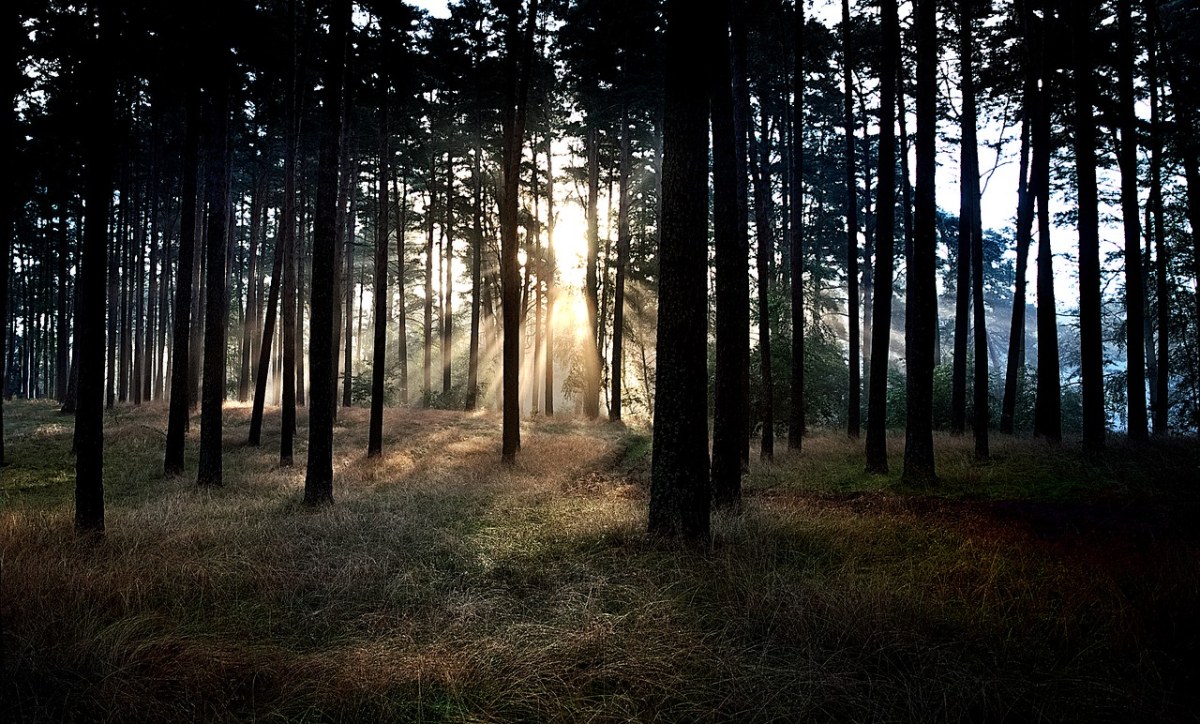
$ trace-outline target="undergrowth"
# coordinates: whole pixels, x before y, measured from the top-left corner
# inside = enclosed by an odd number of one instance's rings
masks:
[[[774,464],[753,463],[742,512],[716,515],[710,550],[676,550],[643,536],[650,449],[647,431],[558,419],[527,422],[517,466],[501,467],[497,417],[440,411],[388,410],[383,459],[365,459],[365,410],[339,411],[334,506],[311,511],[301,505],[303,444],[293,469],[276,466],[278,437],[268,428],[262,448],[246,448],[247,409],[226,409],[225,487],[200,491],[191,476],[164,480],[160,470],[165,408],[122,409],[106,418],[108,531],[103,540],[77,539],[71,531],[70,425],[47,405],[17,402],[5,407],[11,465],[0,472],[0,542],[4,720],[609,721],[1184,720],[1195,713],[1200,589],[1196,529],[1154,517],[1148,537],[1126,511],[1156,502],[1195,512],[1184,474],[1198,457],[1189,440],[1117,449],[1098,457],[1026,440],[996,439],[990,464],[970,460],[970,441],[939,437],[939,489],[906,492],[892,476],[865,476],[859,445],[830,434],[811,437],[800,455],[781,453]],[[1083,528],[1078,513],[1101,505],[1123,513]],[[195,423],[187,463],[194,472]]]

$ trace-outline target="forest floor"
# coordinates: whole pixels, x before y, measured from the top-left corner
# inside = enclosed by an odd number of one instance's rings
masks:
[[[711,550],[680,550],[644,536],[650,445],[646,430],[552,418],[526,422],[518,465],[500,466],[498,417],[439,411],[388,410],[382,459],[365,459],[367,411],[341,410],[337,427],[335,505],[312,511],[303,507],[304,411],[295,468],[277,468],[278,414],[269,410],[263,449],[247,448],[248,408],[226,408],[225,487],[206,491],[194,486],[196,426],[190,438],[189,476],[165,480],[160,471],[166,416],[164,406],[124,407],[106,416],[107,536],[99,542],[73,536],[71,422],[48,403],[5,403],[8,464],[0,473],[0,716],[1,720],[600,721],[1193,720],[1200,704],[1200,442],[1177,438],[1135,447],[1115,438],[1104,454],[996,435],[990,463],[973,463],[970,438],[937,437],[940,484],[925,491],[906,489],[892,476],[864,475],[860,445],[832,432],[809,437],[802,455],[780,454],[775,464],[752,463],[741,513],[716,515]],[[892,467],[899,468],[903,439],[892,439]]]

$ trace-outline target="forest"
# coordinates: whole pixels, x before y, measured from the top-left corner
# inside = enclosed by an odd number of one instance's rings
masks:
[[[177,4],[142,0],[8,1],[6,193],[0,207],[0,716],[9,721],[243,720],[346,721],[1191,720],[1200,705],[1200,80],[1200,3],[1195,0],[226,0]]]

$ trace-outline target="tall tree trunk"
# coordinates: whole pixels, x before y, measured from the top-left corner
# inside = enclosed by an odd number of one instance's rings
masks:
[[[1124,231],[1126,296],[1128,435],[1132,440],[1145,440],[1148,436],[1146,400],[1145,360],[1143,343],[1145,322],[1144,315],[1145,308],[1141,251],[1141,234],[1138,195],[1138,172],[1135,98],[1133,85],[1134,63],[1134,44],[1130,0],[1118,0],[1118,73],[1120,138],[1119,161],[1121,172],[1121,200]]]
[[[748,141],[752,129],[750,93],[748,82],[748,44],[744,0],[731,0],[730,29],[731,68],[734,117],[735,184],[734,195],[736,206],[736,242],[743,261],[739,262],[740,273],[735,280],[736,287],[737,327],[736,334],[741,355],[736,367],[737,373],[729,383],[737,385],[736,395],[740,403],[732,432],[738,448],[741,473],[749,472],[750,411],[749,406],[749,341],[750,323],[748,262],[750,253],[748,223],[749,218]],[[714,481],[714,491],[721,485]]]
[[[426,212],[427,220],[427,240],[425,253],[424,306],[423,385],[422,389],[424,405],[428,407],[432,399],[432,386],[431,369],[432,365],[433,305],[433,281],[434,277],[433,252],[435,241],[435,231],[437,200],[436,179],[436,154],[430,152],[429,205]]]
[[[989,372],[988,341],[983,290],[983,245],[980,206],[980,193],[975,86],[973,24],[972,0],[960,0],[959,32],[963,104],[962,120],[965,200],[962,216],[968,219],[971,251],[970,255],[974,342],[973,425],[976,460],[986,460],[989,456]],[[960,250],[964,246],[960,230]]]
[[[880,112],[875,241],[875,281],[877,289],[871,311],[873,316],[871,362],[866,441],[866,470],[871,473],[884,474],[888,472],[887,446],[886,442],[888,374],[890,352],[894,253],[896,168],[895,131],[896,99],[896,66],[900,51],[898,10],[894,0],[883,0],[881,5]]]
[[[352,227],[348,219],[344,251],[345,258],[344,285],[344,336],[344,365],[342,399],[343,406],[350,407],[353,401],[352,391],[354,371],[353,367],[354,317],[354,249],[355,241],[351,232]],[[349,215],[352,220],[355,215],[356,199],[351,197]],[[356,196],[356,190],[350,192]]]
[[[774,452],[774,418],[773,403],[774,391],[771,362],[769,289],[774,248],[773,211],[771,201],[771,185],[769,177],[769,154],[770,134],[767,121],[767,115],[764,110],[761,117],[759,138],[752,131],[749,135],[749,158],[754,187],[757,247],[757,270],[759,346],[762,395],[761,405],[762,429],[760,440],[760,458],[765,461],[772,461]]]
[[[476,409],[478,402],[478,388],[481,296],[483,251],[483,231],[482,226],[483,202],[482,155],[482,122],[477,109],[475,123],[475,143],[472,153],[472,226],[471,271],[472,275],[471,314],[469,341],[467,394],[465,407],[469,411]]]
[[[333,430],[336,401],[334,379],[334,308],[337,303],[332,274],[335,262],[338,213],[339,173],[346,87],[346,59],[350,41],[352,0],[335,0],[331,6],[323,110],[314,216],[311,287],[310,368],[311,377],[308,457],[305,482],[304,502],[309,506],[333,502]],[[387,174],[380,174],[381,195],[386,203]],[[386,232],[384,232],[384,273],[386,280]]]
[[[547,230],[546,273],[547,297],[545,343],[546,348],[544,410],[546,416],[553,416],[555,411],[554,406],[555,385],[554,380],[554,311],[557,293],[555,284],[556,268],[555,250],[553,241],[555,228],[553,159],[552,138],[548,132],[546,138],[547,208]],[[534,384],[540,382],[535,379]]]
[[[793,76],[792,148],[791,223],[790,249],[791,279],[791,399],[789,417],[788,448],[797,452],[801,451],[805,425],[805,382],[804,367],[805,351],[804,336],[805,332],[803,271],[804,267],[804,217],[803,213],[804,159],[804,95],[805,91],[804,36],[805,22],[802,2],[796,3],[793,54],[794,69]]]
[[[503,304],[503,374],[502,461],[509,464],[515,463],[516,455],[520,448],[520,297],[521,293],[518,260],[518,211],[521,157],[524,138],[528,96],[532,70],[533,53],[539,0],[531,0],[523,36],[520,27],[520,6],[511,9],[508,16],[504,105],[502,111],[503,157],[503,193],[500,205],[501,229],[501,269]]]
[[[298,220],[296,204],[297,186],[297,164],[300,122],[300,106],[298,84],[299,71],[294,60],[286,101],[287,107],[285,125],[284,192],[280,219],[281,271],[281,306],[280,319],[282,343],[282,372],[280,466],[289,468],[293,463],[297,397],[296,364],[297,301],[296,294],[298,255],[297,248]]]
[[[848,0],[842,0],[842,29],[844,96],[844,124],[846,140],[847,242],[846,256],[848,333],[849,341],[848,361],[849,365],[847,433],[851,438],[858,438],[861,429],[860,328],[858,225],[858,209],[856,175],[855,130],[853,107],[853,87],[852,76],[854,61],[850,30],[851,18]]]
[[[734,84],[735,62],[735,38],[731,40],[732,0],[716,0],[711,47],[713,58],[710,89],[713,167],[713,227],[716,259],[715,280],[716,313],[715,322],[716,344],[713,435],[711,478],[715,504],[721,507],[736,506],[741,499],[742,443],[748,423],[748,393],[742,382],[746,376],[749,362],[748,241],[745,216],[739,195],[739,180],[745,173],[745,141],[739,143],[738,133],[745,130],[739,117],[741,99],[737,95]]]
[[[454,197],[453,151],[448,142],[446,173],[447,177],[445,213],[446,222],[443,229],[444,243],[444,275],[442,281],[442,310],[441,314],[442,328],[442,394],[448,399],[451,388],[452,357],[453,353],[452,340],[453,320],[452,315],[453,271]]]
[[[183,171],[180,228],[179,259],[176,272],[175,309],[172,339],[173,343],[170,398],[164,467],[164,473],[169,476],[182,474],[184,470],[184,445],[190,407],[189,359],[190,353],[193,268],[197,235],[199,154],[200,136],[200,107],[199,88],[193,87],[187,90],[187,116],[182,167]],[[112,359],[112,350],[110,346],[110,363]]]
[[[112,197],[115,75],[110,62],[116,47],[116,3],[111,0],[99,0],[93,20],[99,25],[99,38],[91,49],[93,54],[83,71],[88,77],[82,126],[86,203],[80,260],[81,295],[86,302],[79,311],[77,328],[80,336],[80,354],[89,362],[81,367],[78,408],[76,413],[74,438],[76,451],[75,530],[81,534],[100,534],[105,530],[103,486],[103,377],[105,289],[108,225]]]
[[[595,419],[599,414],[600,375],[601,371],[599,336],[599,291],[598,268],[599,241],[598,204],[600,168],[599,129],[595,119],[589,119],[585,139],[587,186],[586,222],[587,226],[587,253],[585,275],[584,296],[587,313],[588,335],[584,341],[583,358],[583,412],[588,419]]]
[[[706,1],[699,10],[687,0],[668,0],[666,7],[666,48],[664,97],[662,220],[659,250],[660,270],[658,333],[658,347],[648,530],[652,535],[678,536],[707,545],[710,532],[710,490],[708,472],[707,407],[707,190],[708,100],[703,88],[694,81],[694,74],[711,56],[715,4]],[[711,69],[714,76],[720,74],[720,67]]]
[[[159,159],[158,143],[155,139],[152,164],[148,228],[149,236],[149,251],[148,256],[145,336],[143,357],[142,396],[147,403],[153,399],[155,366],[157,357],[156,343],[158,319],[156,306],[159,281],[157,271],[159,260],[159,177],[161,163]]]
[[[393,191],[397,198],[397,258],[398,272],[397,287],[398,307],[397,311],[398,321],[398,341],[399,401],[401,405],[408,405],[409,401],[407,320],[406,289],[405,285],[406,267],[406,246],[405,241],[408,223],[408,188],[407,179],[402,186],[399,182],[399,173],[393,176]]]
[[[382,442],[384,387],[386,367],[386,340],[389,292],[387,287],[388,267],[388,235],[389,213],[388,182],[391,174],[390,161],[390,147],[388,135],[388,98],[385,90],[379,106],[378,193],[376,216],[376,235],[374,297],[374,341],[372,365],[372,387],[367,457],[379,457],[382,453]]]
[[[1031,190],[1037,201],[1038,241],[1037,280],[1037,337],[1038,341],[1037,384],[1035,395],[1034,434],[1053,443],[1061,442],[1061,381],[1058,342],[1057,315],[1054,285],[1053,256],[1050,237],[1051,224],[1049,207],[1050,189],[1050,167],[1052,154],[1051,115],[1052,109],[1050,105],[1052,76],[1048,39],[1056,29],[1051,5],[1046,2],[1043,6],[1043,18],[1037,37],[1037,67],[1042,89],[1035,96]]]
[[[1027,80],[1023,101],[1023,114],[1017,197],[1018,201],[1016,228],[1016,261],[1013,299],[1000,424],[1001,433],[1014,434],[1016,405],[1025,364],[1026,312],[1028,256],[1032,235],[1032,225],[1034,210],[1034,198],[1029,181],[1029,165],[1033,103],[1033,97],[1036,92],[1036,76],[1031,75]]]
[[[1091,5],[1089,0],[1070,0],[1073,27],[1075,84],[1074,137],[1078,202],[1079,258],[1079,315],[1081,355],[1083,438],[1085,448],[1095,450],[1103,448],[1105,443],[1106,421],[1104,387],[1101,282],[1097,180],[1096,175],[1096,132],[1092,98],[1095,81],[1091,43]]]
[[[1170,392],[1169,387],[1169,307],[1169,299],[1162,185],[1163,133],[1161,121],[1159,56],[1157,2],[1150,0],[1146,3],[1149,33],[1148,46],[1148,82],[1150,93],[1150,116],[1151,150],[1149,207],[1152,215],[1147,244],[1153,239],[1155,268],[1155,295],[1157,342],[1152,414],[1153,431],[1156,436],[1167,434],[1169,427]]]
[[[914,24],[917,38],[916,139],[917,176],[912,257],[908,272],[906,318],[906,438],[903,481],[910,485],[932,485],[936,480],[932,429],[933,407],[933,381],[936,329],[936,132],[937,16],[935,0],[916,0]]]
[[[207,171],[206,195],[209,220],[205,242],[206,278],[203,379],[201,398],[200,447],[197,482],[202,486],[222,486],[222,405],[225,393],[227,316],[226,277],[227,232],[230,210],[230,143],[229,122],[232,64],[226,49],[214,50],[212,82],[207,85],[208,95],[206,107]]]
[[[245,402],[249,396],[251,380],[251,364],[253,343],[258,319],[258,300],[257,296],[258,278],[258,254],[260,235],[259,231],[262,221],[266,190],[265,180],[261,178],[262,170],[256,182],[251,203],[250,232],[248,258],[246,307],[243,316],[243,326],[238,394],[239,401]]]
[[[622,403],[625,287],[630,241],[630,206],[629,189],[632,159],[630,136],[631,132],[628,120],[628,110],[622,112],[620,172],[619,170],[618,234],[612,342],[610,420],[614,422],[622,420]]]

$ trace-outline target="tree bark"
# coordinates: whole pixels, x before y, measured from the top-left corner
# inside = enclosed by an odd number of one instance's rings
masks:
[[[352,0],[335,0],[330,9],[330,25],[320,146],[312,255],[313,265],[311,284],[310,372],[313,383],[310,388],[309,439],[304,498],[305,505],[329,504],[333,502],[333,440],[334,410],[336,403],[334,377],[334,308],[337,303],[333,280],[337,232],[339,179],[347,51],[351,29]],[[387,175],[381,175],[380,182],[386,202]]]
[[[888,375],[890,351],[894,260],[896,165],[895,137],[896,95],[896,66],[900,51],[898,10],[894,0],[883,0],[881,6],[880,107],[878,181],[877,185],[875,243],[875,278],[876,290],[872,307],[872,343],[866,441],[866,469],[868,473],[884,474],[888,472],[887,445],[886,439]]]
[[[527,104],[530,83],[539,0],[530,0],[524,35],[520,28],[520,7],[513,8],[508,16],[504,105],[502,111],[503,155],[503,192],[500,205],[503,333],[503,364],[502,461],[507,464],[515,463],[516,455],[520,448],[520,307],[521,285],[518,260],[518,213],[521,157],[525,131]]]
[[[792,144],[791,224],[790,228],[791,302],[791,399],[789,415],[788,448],[797,452],[801,451],[805,429],[805,379],[804,370],[805,348],[804,340],[805,328],[804,295],[804,216],[803,212],[804,160],[804,97],[805,91],[804,34],[805,26],[803,2],[796,3],[793,53],[794,63],[793,81]]]
[[[907,280],[906,335],[906,437],[903,480],[906,484],[919,486],[932,485],[936,480],[932,429],[933,407],[933,381],[936,328],[936,131],[937,15],[935,0],[916,0],[914,25],[917,37],[916,142],[917,176],[912,257]]]
[[[1142,267],[1140,214],[1138,198],[1138,172],[1135,98],[1133,85],[1134,63],[1134,43],[1130,0],[1117,0],[1118,28],[1118,57],[1117,61],[1119,98],[1120,144],[1118,158],[1121,171],[1121,200],[1125,247],[1127,386],[1128,411],[1127,432],[1130,439],[1141,441],[1149,438],[1146,402],[1145,357],[1143,344],[1145,321],[1145,293]]]
[[[82,126],[86,202],[80,263],[81,295],[87,301],[78,312],[79,352],[88,362],[81,366],[78,409],[76,413],[74,438],[76,454],[75,529],[79,534],[102,534],[105,528],[103,478],[103,420],[105,275],[107,265],[109,216],[112,198],[115,74],[110,62],[116,43],[117,4],[112,0],[98,0],[93,21],[99,25],[99,38],[94,40],[93,54],[83,71],[88,77]]]
[[[630,196],[629,192],[632,158],[628,112],[622,112],[620,168],[618,186],[618,232],[612,342],[611,381],[611,392],[609,418],[612,423],[622,420],[622,400],[623,368],[625,285],[630,243]]]
[[[754,185],[757,249],[756,259],[758,302],[757,319],[759,331],[760,370],[762,390],[761,410],[762,428],[760,439],[760,458],[765,461],[772,461],[774,452],[774,416],[773,403],[774,391],[771,361],[770,334],[770,290],[771,268],[774,252],[773,210],[771,200],[771,187],[768,170],[770,137],[765,110],[761,115],[760,132],[758,138],[752,131],[749,135],[749,151],[750,167]]]
[[[848,363],[849,367],[847,433],[851,438],[858,438],[861,429],[860,322],[858,241],[858,209],[856,176],[855,129],[853,108],[852,77],[854,61],[850,32],[850,19],[849,0],[842,0],[842,28],[844,99],[844,124],[846,139],[846,172],[847,208],[846,212],[847,242],[846,256],[848,333],[849,341]]]
[[[668,0],[666,7],[666,49],[664,95],[662,221],[659,251],[660,265],[658,339],[652,463],[648,527],[651,535],[684,538],[707,546],[710,534],[710,491],[708,469],[707,410],[707,241],[708,105],[705,91],[692,79],[696,68],[703,67],[710,50],[715,5],[710,1],[698,3],[681,0]]]
[[[376,458],[382,454],[382,440],[384,389],[386,366],[386,341],[389,293],[387,284],[388,270],[388,235],[389,213],[388,183],[390,176],[390,145],[388,135],[388,99],[386,88],[379,109],[379,123],[378,194],[376,214],[376,233],[374,299],[374,340],[372,364],[372,386],[367,456]],[[386,85],[387,81],[380,79]]]
[[[164,473],[169,476],[182,474],[184,470],[184,447],[190,409],[189,354],[195,248],[197,235],[199,155],[200,135],[199,123],[200,109],[199,88],[193,87],[187,90],[187,116],[184,146],[179,255],[175,296],[175,306],[171,376],[171,386],[164,467]],[[110,347],[110,363],[112,358],[112,351]]]
[[[205,240],[206,278],[203,377],[201,397],[200,450],[197,481],[200,486],[222,486],[222,405],[225,393],[227,312],[226,281],[227,232],[230,210],[230,135],[229,131],[231,59],[226,49],[215,50],[212,82],[208,86],[206,129],[207,133],[206,194],[209,221]]]
[[[1096,171],[1096,132],[1092,97],[1095,82],[1092,52],[1090,1],[1086,0],[1069,0],[1072,16],[1075,83],[1074,116],[1074,137],[1078,207],[1079,255],[1079,312],[1083,416],[1083,446],[1093,451],[1105,446],[1106,416],[1104,401],[1104,382],[1098,203]]]
[[[745,172],[745,142],[739,143],[738,133],[745,130],[738,117],[740,101],[734,87],[735,58],[731,36],[732,0],[717,0],[710,44],[713,56],[710,91],[713,146],[713,227],[715,246],[716,333],[713,436],[711,480],[715,504],[720,507],[736,506],[741,499],[742,441],[748,433],[748,389],[743,383],[749,364],[748,236],[738,185]]]

